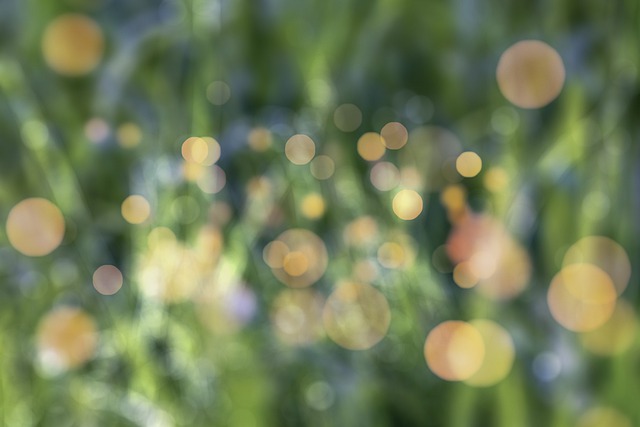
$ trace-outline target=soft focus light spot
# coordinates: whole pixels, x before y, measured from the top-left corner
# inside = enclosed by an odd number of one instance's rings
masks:
[[[162,228],[154,230],[153,238],[150,232],[148,239],[150,244],[147,251],[141,255],[137,271],[137,282],[143,296],[152,300],[174,303],[183,301],[191,297],[199,284],[202,277],[202,266],[197,253],[176,240],[170,230]],[[211,253],[208,258],[212,258]]]
[[[591,331],[603,325],[611,316],[615,308],[617,294],[614,286],[608,275],[599,268],[589,264],[572,264],[565,267],[554,277],[548,290],[547,299],[549,308],[554,319],[565,328],[577,332]]]
[[[285,256],[283,260],[283,267],[282,267],[287,274],[293,277],[298,277],[302,275],[307,272],[309,265],[309,261],[304,253],[296,251],[289,251]]]
[[[362,216],[355,219],[345,226],[343,234],[343,238],[346,244],[354,246],[365,246],[372,243],[377,238],[378,230],[378,226],[376,220],[370,216]]]
[[[591,408],[584,413],[579,419],[576,427],[632,427],[633,425],[630,419],[619,411],[611,407],[598,406]]]
[[[359,127],[362,122],[362,114],[359,108],[352,104],[342,104],[336,108],[333,116],[334,122],[337,128],[344,132],[350,132],[355,130]]]
[[[287,245],[281,241],[275,240],[265,246],[263,253],[263,259],[268,266],[275,269],[278,268],[282,268],[285,256],[289,253],[289,249]]]
[[[509,333],[501,325],[489,320],[474,320],[469,323],[475,327],[482,337],[484,344],[485,352],[483,361],[479,369],[470,377],[464,380],[466,384],[478,387],[488,387],[498,383],[507,377],[511,370],[515,359],[515,348],[514,343]]]
[[[466,266],[473,275],[480,279],[476,287],[477,291],[489,298],[496,300],[505,300],[515,297],[525,289],[531,275],[531,261],[525,248],[511,236],[501,223],[485,215],[467,214],[459,221],[455,225],[448,238],[446,246],[448,256],[454,264],[467,262]]]
[[[226,175],[223,169],[217,165],[213,165],[205,170],[205,173],[198,177],[196,183],[200,190],[208,194],[215,194],[219,192],[223,189],[226,184]]]
[[[406,261],[406,256],[404,248],[399,244],[395,242],[384,242],[379,248],[377,253],[380,264],[386,268],[394,269],[403,266]]]
[[[555,49],[545,43],[535,40],[525,40],[516,43],[507,49],[501,56],[497,67],[496,76],[499,88],[503,96],[513,104],[522,108],[540,108],[552,102],[560,93],[564,84],[565,71],[562,59]]]
[[[271,133],[267,128],[262,127],[258,127],[253,129],[249,132],[248,138],[248,142],[251,149],[258,152],[263,152],[269,149],[272,145],[273,141],[273,137]]]
[[[479,283],[479,277],[475,273],[469,261],[465,261],[458,264],[454,267],[453,272],[453,279],[456,284],[460,287],[466,289],[474,287]]]
[[[419,216],[423,209],[423,201],[420,195],[414,190],[405,189],[399,191],[394,197],[392,203],[392,207],[395,214],[402,220],[413,220]]]
[[[121,213],[124,219],[131,224],[140,224],[146,221],[150,217],[151,209],[149,202],[141,195],[131,195],[124,200],[121,206]]]
[[[394,164],[389,162],[380,162],[372,167],[370,174],[370,179],[375,188],[381,191],[389,191],[397,187],[400,179],[400,172]]]
[[[16,250],[27,256],[44,256],[55,250],[62,242],[65,231],[64,217],[55,204],[43,198],[28,198],[15,205],[8,214],[6,225],[6,232],[10,243]]]
[[[311,193],[304,197],[301,203],[301,211],[304,216],[310,219],[318,219],[324,214],[325,210],[325,203],[323,198],[320,194],[316,193]]]
[[[59,373],[81,365],[93,357],[97,347],[98,335],[94,321],[88,314],[78,308],[68,307],[61,307],[53,310],[43,317],[39,324],[37,332],[37,345],[40,362],[44,370],[53,373]]]
[[[202,137],[201,139],[205,142],[206,146],[206,155],[202,161],[198,162],[206,166],[210,166],[217,162],[220,158],[221,154],[221,149],[220,145],[217,140],[211,137]]]
[[[313,291],[304,289],[305,290],[284,290],[280,292],[274,301],[271,310],[271,318],[277,337],[286,344],[295,345],[307,345],[317,341],[324,336],[324,328],[322,322],[322,312],[324,304],[324,300],[321,295]]]
[[[485,173],[483,182],[485,187],[490,191],[494,193],[500,192],[506,189],[508,185],[509,181],[509,177],[507,173],[503,168],[499,167],[492,167]]]
[[[555,353],[545,352],[536,356],[533,362],[532,367],[534,375],[541,381],[548,382],[555,380],[560,374],[562,369],[562,365],[560,359]]]
[[[335,164],[333,160],[329,156],[325,155],[321,155],[313,159],[310,165],[310,169],[311,173],[316,179],[321,180],[325,180],[330,178],[334,174],[335,168]]]
[[[485,356],[485,347],[483,337],[476,327],[466,322],[460,321],[445,321],[431,330],[426,339],[424,347],[424,356],[430,370],[439,377],[448,381],[462,381],[470,378],[482,367]]]
[[[350,350],[364,350],[372,347],[384,338],[388,330],[391,319],[391,314],[386,297],[372,286],[358,283],[345,282],[338,285],[327,300],[323,312],[323,320],[326,331],[330,338],[339,345]]]
[[[47,26],[43,35],[42,44],[43,55],[47,65],[57,73],[67,76],[78,76],[86,74],[94,70],[99,63],[103,55],[104,43],[102,32],[94,20],[86,16],[78,14],[65,14],[58,17]]]
[[[212,104],[217,105],[222,105],[229,101],[231,94],[231,89],[225,82],[221,81],[214,81],[207,86],[206,93],[206,97]]]
[[[111,129],[108,123],[104,119],[100,118],[93,118],[88,120],[84,128],[84,133],[88,140],[95,144],[99,144],[105,142],[111,133]]]
[[[293,164],[302,165],[309,163],[313,158],[315,154],[315,143],[309,136],[301,134],[296,134],[287,140],[285,147],[285,155]]]
[[[459,174],[464,177],[469,178],[474,177],[479,174],[482,168],[482,161],[479,155],[473,152],[468,151],[462,153],[457,157],[456,162],[456,168]]]
[[[467,207],[467,191],[462,185],[455,184],[451,185],[447,185],[440,194],[440,201],[444,206],[451,213],[459,213],[465,211]]]
[[[628,256],[624,248],[612,239],[602,236],[588,236],[579,240],[568,249],[563,258],[563,266],[566,266],[577,263],[588,263],[598,267],[610,276],[614,284],[618,294],[620,294],[627,288],[631,274],[631,264]]]
[[[324,273],[328,264],[328,254],[323,241],[316,235],[310,231],[303,229],[291,229],[282,233],[269,247],[265,260],[271,267],[274,274],[282,283],[294,288],[307,287],[316,282]],[[282,255],[282,261],[279,260]]]
[[[120,270],[116,267],[112,265],[102,265],[96,269],[92,277],[94,289],[103,295],[113,295],[119,291],[123,284],[123,276]]]
[[[580,340],[585,348],[595,354],[602,356],[612,356],[620,354],[630,348],[637,336],[637,321],[633,307],[626,300],[619,300],[612,315],[606,322],[596,329],[580,334]]]
[[[397,150],[403,147],[407,143],[408,139],[408,132],[404,125],[400,123],[396,122],[389,122],[381,129],[380,133],[383,142],[388,149]]]
[[[357,143],[357,152],[364,160],[371,161],[375,161],[380,159],[385,154],[386,148],[381,136],[374,132],[368,132],[360,137]]]
[[[132,148],[138,146],[142,139],[142,132],[138,125],[134,123],[129,122],[121,124],[117,129],[116,134],[117,140],[120,146],[127,149]]]
[[[221,153],[221,147],[216,139],[209,137],[188,137],[183,143],[181,147],[181,153],[186,162],[196,163],[197,165],[211,166],[219,160]]]
[[[305,392],[305,397],[309,406],[317,410],[321,411],[329,409],[333,405],[335,398],[335,393],[330,385],[323,381],[319,381],[310,385]]]

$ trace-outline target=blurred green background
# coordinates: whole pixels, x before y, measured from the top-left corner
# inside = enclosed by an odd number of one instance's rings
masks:
[[[640,4],[635,1],[438,1],[396,0],[362,1],[90,0],[0,1],[0,211],[4,225],[0,237],[0,424],[8,426],[542,426],[623,427],[640,425],[640,364],[636,320],[640,219],[640,175],[638,55]],[[518,108],[498,83],[495,72],[504,52],[520,40],[540,40],[560,56],[565,74],[561,91],[538,108]],[[443,321],[489,319],[507,335],[482,350],[507,371],[485,386],[471,385],[462,372],[482,357],[465,334],[450,352],[447,339],[433,347],[437,358],[455,358],[460,368],[439,368],[425,360],[425,338]],[[592,293],[564,307],[565,323],[549,307],[551,283],[568,263],[565,253],[585,236],[603,236],[581,256],[609,277],[598,281],[584,269],[578,275]],[[487,241],[480,263],[504,272],[469,280],[460,266]],[[63,215],[63,231],[54,213],[18,203],[31,198],[45,198]],[[457,155],[471,151],[482,159],[481,169],[465,175]],[[401,123],[409,134],[400,147],[391,147],[387,123]],[[615,324],[582,325],[616,305]],[[305,234],[282,236],[287,229],[309,229],[321,242]],[[361,137],[368,132],[384,134],[367,148]],[[117,266],[102,282],[96,271],[101,265]],[[293,138],[297,133],[310,136],[312,149]],[[285,242],[289,255],[278,254],[272,241]],[[420,199],[410,198],[401,203],[397,195],[404,188]],[[603,296],[614,284],[618,303]],[[541,88],[549,85],[543,60]],[[129,195],[145,197],[126,208]],[[594,315],[579,304],[598,305]]]

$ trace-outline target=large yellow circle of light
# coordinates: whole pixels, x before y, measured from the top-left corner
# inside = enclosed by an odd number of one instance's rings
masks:
[[[6,223],[7,236],[12,246],[21,253],[28,256],[43,256],[49,254],[59,246],[63,239],[65,230],[65,224],[63,216],[59,209],[51,202],[42,198],[28,198],[15,205],[9,213]]]
[[[84,75],[94,70],[102,58],[104,47],[102,31],[95,21],[88,17],[80,14],[64,14],[53,20],[46,28],[42,40],[42,52],[47,65],[57,73],[68,76],[77,76]]]
[[[563,87],[565,79],[565,70],[563,62],[558,52],[546,43],[536,40],[524,40],[514,44],[503,53],[499,60],[496,73],[497,82],[500,90],[505,98],[518,107],[530,109],[544,107],[555,99],[560,93]]]

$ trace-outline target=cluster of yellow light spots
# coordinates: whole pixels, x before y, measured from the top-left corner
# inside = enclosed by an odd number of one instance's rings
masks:
[[[325,203],[324,199],[320,194],[316,193],[310,193],[303,198],[301,204],[300,208],[301,212],[306,218],[314,220],[319,218],[323,216],[325,211]]]
[[[601,236],[588,236],[578,241],[568,249],[564,256],[562,269],[553,279],[547,293],[547,300],[551,314],[557,322],[567,329],[577,332],[594,332],[584,336],[587,348],[591,344],[596,354],[599,350],[599,344],[608,338],[618,340],[621,347],[625,347],[625,329],[635,330],[635,318],[632,311],[626,310],[624,305],[616,311],[617,298],[627,287],[631,272],[630,261],[624,249],[611,239]],[[621,334],[604,337],[611,328],[620,330]],[[626,327],[621,325],[626,321],[630,322]],[[611,351],[615,352],[612,346]]]
[[[448,256],[455,266],[454,271],[454,280],[461,287],[466,288],[475,287],[482,294],[492,299],[500,300],[512,298],[521,293],[527,285],[531,274],[531,262],[526,251],[508,232],[500,223],[487,216],[469,214],[456,223],[447,241],[446,248]]]
[[[289,138],[285,145],[285,155],[290,162],[296,165],[304,165],[312,161],[315,155],[316,150],[314,141],[309,136],[302,134],[297,134]]]
[[[366,246],[372,244],[377,238],[379,228],[375,219],[370,216],[362,216],[355,219],[346,225],[343,232],[343,239],[346,244],[352,246]]]
[[[151,207],[146,198],[140,195],[130,195],[121,203],[121,213],[123,218],[130,224],[142,224],[150,218],[151,212]]]
[[[424,347],[424,356],[430,370],[439,377],[448,381],[463,381],[469,385],[479,387],[485,387],[493,385],[503,380],[510,373],[515,357],[515,349],[513,341],[509,333],[497,323],[489,320],[478,319],[470,322],[456,321],[446,321],[433,328],[428,335]]]
[[[597,406],[591,408],[584,413],[579,419],[576,427],[631,427],[634,425],[629,418],[618,410],[614,408],[606,406]]]
[[[397,217],[403,220],[412,220],[418,217],[423,212],[423,199],[416,191],[409,189],[404,189],[397,192],[393,199],[392,204],[393,211]]]
[[[311,173],[316,179],[321,180],[326,180],[330,178],[334,175],[335,169],[335,163],[332,158],[326,155],[319,155],[311,161],[310,165],[310,169]]]
[[[138,261],[137,272],[137,280],[142,294],[150,299],[168,303],[175,303],[184,301],[192,297],[198,288],[214,271],[223,247],[223,240],[218,228],[210,225],[205,225],[198,231],[195,247],[189,247],[179,241],[171,230],[165,227],[159,227],[152,229],[147,238],[147,248]]]
[[[275,276],[283,283],[294,288],[307,287],[316,282],[324,273],[328,264],[328,254],[323,241],[316,235],[310,231],[303,229],[291,229],[284,232],[266,246],[263,252],[264,261],[272,270]]]
[[[274,301],[271,310],[271,320],[277,336],[282,342],[291,345],[307,345],[315,342],[322,338],[325,334],[322,322],[322,312],[324,305],[324,298],[317,292],[307,289],[288,289],[280,292]]]
[[[350,350],[363,350],[371,348],[385,337],[391,321],[391,315],[388,302],[383,294],[370,285],[350,282],[343,282],[338,284],[327,300],[323,310],[323,323],[328,336],[339,345]]]
[[[537,108],[544,107],[555,99],[560,93],[564,84],[565,76],[565,71],[562,59],[555,49],[543,42],[535,40],[525,40],[516,43],[507,49],[501,56],[497,67],[496,76],[499,88],[504,97],[516,106],[523,108]]]
[[[60,307],[50,312],[41,319],[37,332],[37,345],[39,361],[44,370],[49,373],[59,373],[80,366],[94,356],[98,340],[98,333],[93,319],[81,309],[70,307]]]
[[[206,93],[206,97],[212,104],[217,105],[223,105],[228,102],[231,96],[231,89],[225,82],[221,81],[213,81],[207,86]]]
[[[261,127],[256,127],[249,132],[248,139],[248,143],[251,149],[257,152],[265,152],[272,146],[273,142],[273,137],[271,132],[267,128]]]
[[[482,161],[479,155],[474,152],[468,151],[462,153],[457,157],[456,162],[456,169],[461,176],[467,178],[471,178],[477,176],[480,172],[482,168]]]
[[[381,129],[380,134],[383,142],[386,148],[393,150],[397,150],[405,146],[408,140],[408,132],[405,126],[398,122],[389,122]]]
[[[211,166],[219,160],[221,153],[220,144],[214,138],[208,137],[188,137],[183,143],[181,147],[181,154],[185,161],[198,164],[204,166]]]
[[[120,146],[128,149],[133,148],[139,145],[142,139],[142,132],[139,126],[134,123],[128,122],[120,125],[117,129],[116,134],[117,140]]]
[[[362,122],[362,114],[359,108],[353,104],[343,104],[338,106],[334,112],[333,118],[335,126],[343,132],[350,132],[356,130]]]
[[[400,179],[400,171],[392,162],[377,162],[372,168],[370,172],[370,180],[375,188],[381,191],[390,191],[398,186]]]
[[[54,251],[62,242],[65,231],[65,223],[64,218],[58,207],[48,200],[41,198],[27,198],[15,205],[10,211],[6,221],[6,232],[10,243],[16,250],[25,255],[34,257],[47,255]]]
[[[116,267],[112,265],[102,265],[95,270],[92,277],[93,285],[97,292],[103,295],[112,295],[118,292],[121,288],[123,284],[123,276],[120,270]]]
[[[360,137],[357,143],[357,152],[364,160],[371,161],[378,161],[385,153],[386,147],[382,138],[380,135],[374,132],[367,132]]]
[[[414,262],[416,255],[415,242],[408,235],[401,233],[393,233],[393,239],[382,243],[379,247],[377,253],[378,262],[384,267],[390,269],[398,269],[410,267]]]
[[[80,76],[91,72],[97,67],[101,60],[104,48],[104,42],[102,32],[100,28],[92,18],[79,14],[64,14],[53,20],[45,29],[42,40],[42,50],[45,61],[50,68],[59,74],[67,76]]]

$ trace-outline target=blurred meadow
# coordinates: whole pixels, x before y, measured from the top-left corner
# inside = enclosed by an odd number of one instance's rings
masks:
[[[174,426],[268,426],[631,427],[640,425],[640,344],[638,340],[638,261],[640,254],[639,34],[640,3],[591,1],[349,0],[239,0],[0,0],[0,367],[0,425],[13,427]]]

